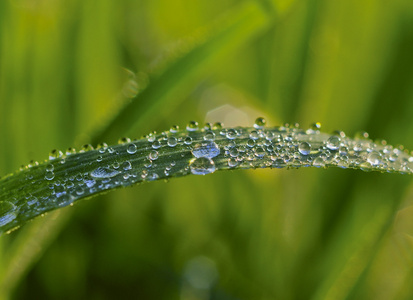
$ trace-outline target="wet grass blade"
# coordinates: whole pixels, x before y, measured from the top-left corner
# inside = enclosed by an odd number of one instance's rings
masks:
[[[342,131],[332,135],[320,132],[317,128],[305,130],[294,127],[282,127],[264,128],[262,119],[258,119],[254,127],[214,128],[206,127],[199,130],[196,122],[190,123],[185,130],[172,129],[157,135],[151,134],[144,138],[132,141],[125,139],[118,145],[108,146],[104,144],[95,149],[90,145],[84,148],[78,153],[52,153],[50,159],[39,165],[30,165],[16,173],[6,176],[0,180],[0,231],[4,233],[16,228],[33,218],[49,211],[73,204],[76,200],[88,198],[107,191],[144,182],[190,175],[205,175],[219,170],[238,169],[272,168],[327,167],[333,166],[383,172],[413,173],[413,157],[398,148],[383,144],[376,144],[364,137],[354,139],[346,137]]]

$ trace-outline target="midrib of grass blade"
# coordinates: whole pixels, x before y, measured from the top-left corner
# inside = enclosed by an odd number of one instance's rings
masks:
[[[223,17],[212,26],[211,33],[201,39],[202,40],[183,56],[174,62],[158,77],[152,80],[151,84],[143,91],[130,103],[123,108],[105,127],[105,128],[93,136],[92,143],[99,143],[105,140],[117,140],[120,135],[135,132],[137,128],[155,116],[159,114],[163,107],[176,106],[178,99],[172,96],[186,87],[213,61],[221,58],[252,38],[265,29],[269,24],[271,20],[257,3],[253,2],[245,2],[236,9]]]

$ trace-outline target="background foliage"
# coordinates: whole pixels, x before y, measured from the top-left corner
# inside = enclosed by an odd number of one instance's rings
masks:
[[[0,2],[0,169],[3,176],[31,160],[43,160],[52,148],[78,147],[88,141],[113,143],[127,132],[100,131],[135,94],[133,115],[125,119],[125,126],[132,128],[131,137],[137,137],[154,130],[163,131],[173,124],[184,126],[191,118],[203,122],[223,121],[226,125],[250,125],[257,116],[264,115],[271,126],[289,122],[309,123],[320,120],[325,131],[340,129],[351,135],[363,128],[374,138],[386,138],[390,144],[403,143],[407,149],[413,149],[413,56],[413,6],[411,1],[291,0],[234,1],[230,0],[120,1],[8,0]],[[38,298],[47,299],[110,299],[120,296],[148,299],[404,299],[412,297],[413,259],[412,187],[408,176],[332,169],[266,170],[222,172],[208,176],[195,176],[116,191],[39,219],[0,239],[0,297],[16,299]],[[95,141],[96,132],[104,132],[101,140]]]

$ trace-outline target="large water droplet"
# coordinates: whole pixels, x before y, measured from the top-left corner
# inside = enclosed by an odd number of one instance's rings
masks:
[[[376,151],[372,151],[367,157],[367,161],[373,166],[376,166],[380,164],[381,163],[381,159],[382,157],[380,153]]]
[[[119,171],[107,168],[101,167],[98,168],[92,171],[90,175],[95,178],[110,178],[115,176],[119,174],[121,172]]]
[[[212,158],[217,156],[220,154],[220,150],[218,145],[214,142],[210,141],[208,142],[204,142],[200,144],[196,144],[193,150],[192,149],[192,154],[197,158],[204,157],[208,158]]]
[[[15,205],[8,201],[1,201],[0,204],[0,227],[5,225],[9,223],[14,220],[17,216],[16,207]]]
[[[309,155],[311,151],[311,145],[307,142],[303,142],[301,143],[300,143],[298,148],[299,152],[303,155]]]
[[[193,159],[191,160],[189,165],[190,167],[191,173],[195,175],[204,175],[212,173],[216,170],[215,165],[215,163],[210,159],[206,157],[198,157],[200,158]]]
[[[332,135],[327,141],[327,145],[326,143],[327,148],[331,150],[335,150],[339,149],[341,141],[341,140],[338,136]]]

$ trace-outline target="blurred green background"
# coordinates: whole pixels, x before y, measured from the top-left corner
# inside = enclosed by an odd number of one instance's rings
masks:
[[[372,138],[386,138],[390,144],[402,143],[408,150],[413,148],[413,2],[409,0],[307,0],[277,0],[245,1],[223,0],[120,0],[2,0],[0,6],[0,176],[10,173],[32,160],[44,161],[52,148],[78,147],[94,138],[93,134],[108,126],[118,110],[133,101],[141,103],[134,119],[125,121],[133,129],[131,137],[168,129],[173,123],[183,127],[192,118],[201,123],[221,121],[226,125],[250,125],[257,116],[265,116],[270,126],[298,122],[305,127],[316,121],[321,122],[323,131],[344,130],[349,136],[366,129]],[[392,299],[411,299],[413,295],[413,187],[409,176],[334,169],[322,170],[310,168],[295,170],[254,170],[222,172],[207,176],[192,176],[115,191],[41,218],[0,239],[0,297],[12,299]],[[115,143],[126,132],[115,132],[99,142]]]

